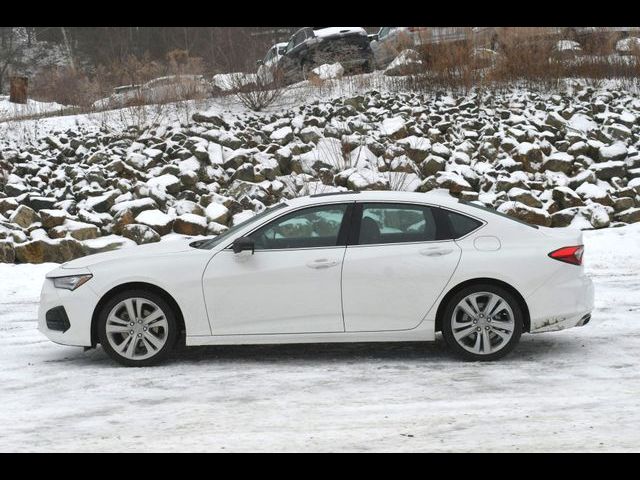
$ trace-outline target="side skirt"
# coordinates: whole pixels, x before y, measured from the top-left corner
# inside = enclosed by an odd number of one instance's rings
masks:
[[[269,344],[329,343],[388,342],[402,342],[431,341],[435,340],[434,323],[425,321],[416,329],[400,331],[374,332],[350,332],[328,333],[282,334],[252,335],[186,336],[186,346],[217,345],[244,345]]]

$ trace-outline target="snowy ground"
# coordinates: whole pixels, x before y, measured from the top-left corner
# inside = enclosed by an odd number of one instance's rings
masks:
[[[590,325],[562,332],[524,336],[518,348],[503,361],[485,364],[461,363],[448,353],[441,340],[434,344],[324,345],[196,348],[176,354],[171,362],[157,368],[129,369],[116,366],[100,349],[88,353],[51,343],[36,331],[37,298],[42,277],[53,265],[0,265],[0,451],[131,451],[247,451],[334,451],[338,450],[435,451],[640,451],[640,223],[626,227],[585,232],[587,269],[596,283],[596,310]]]

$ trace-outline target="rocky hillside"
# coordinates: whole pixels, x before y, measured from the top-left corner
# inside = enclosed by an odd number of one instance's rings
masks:
[[[0,262],[59,262],[90,253],[117,248],[126,244],[155,242],[169,234],[214,235],[264,207],[285,198],[340,189],[393,189],[426,191],[441,187],[464,199],[474,200],[535,224],[557,227],[599,228],[640,221],[640,98],[622,90],[585,88],[561,96],[522,90],[481,95],[452,96],[369,91],[366,95],[320,101],[273,113],[229,115],[214,111],[195,114],[190,124],[169,124],[115,133],[74,129],[53,133],[19,149],[0,139]]]

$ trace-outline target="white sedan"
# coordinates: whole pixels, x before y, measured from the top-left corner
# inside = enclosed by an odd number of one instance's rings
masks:
[[[118,362],[130,366],[150,365],[164,358],[179,341],[192,345],[267,344],[338,342],[434,341],[438,330],[455,353],[469,360],[494,360],[513,350],[523,332],[543,332],[584,325],[590,320],[594,296],[593,285],[582,269],[582,233],[578,230],[535,227],[471,203],[459,201],[445,193],[367,192],[318,195],[280,202],[214,238],[195,241],[170,241],[84,257],[64,264],[48,274],[43,287],[39,315],[39,329],[50,339],[60,344],[93,347],[99,344]]]

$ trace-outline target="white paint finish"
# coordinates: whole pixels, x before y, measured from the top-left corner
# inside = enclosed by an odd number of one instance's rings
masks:
[[[477,236],[474,240],[474,246],[477,250],[482,251],[498,251],[501,247],[500,241],[497,237],[493,236]]]
[[[433,338],[437,310],[447,292],[466,281],[484,278],[499,280],[513,287],[526,301],[534,331],[542,329],[559,318],[569,319],[554,322],[559,326],[572,326],[574,317],[584,315],[592,309],[593,291],[591,281],[584,273],[584,268],[559,262],[548,257],[548,253],[558,248],[582,243],[582,232],[569,229],[533,228],[459,202],[445,193],[369,192],[354,194],[288,200],[288,207],[274,211],[239,229],[211,250],[190,248],[187,242],[167,242],[90,256],[70,262],[55,271],[53,275],[67,275],[79,269],[89,270],[95,277],[75,291],[60,295],[61,303],[70,310],[73,333],[61,334],[44,329],[44,333],[58,343],[88,346],[92,317],[97,301],[113,288],[124,283],[145,282],[161,288],[174,298],[183,315],[190,344],[212,344],[230,342],[221,336],[246,334],[247,338],[240,343],[282,343],[319,341],[316,332],[332,333],[325,341],[376,341],[367,333],[339,337],[346,322],[348,330],[388,330],[389,340],[420,340]],[[456,242],[430,242],[384,246],[350,246],[341,265],[344,248],[315,249],[262,252],[247,256],[224,251],[235,239],[287,212],[313,205],[352,202],[398,202],[440,206],[476,217],[486,224]],[[475,245],[477,237],[496,237],[502,246],[499,251],[478,250]],[[415,336],[397,337],[398,329],[414,329]],[[42,305],[49,306],[55,297],[45,291]],[[458,254],[459,266],[453,272]]]
[[[364,331],[404,330],[415,328],[419,324],[447,284],[457,265],[460,255],[460,250],[453,241],[357,246],[347,248],[343,270],[343,299],[344,317],[346,330],[351,332]]]
[[[203,279],[203,289],[214,335],[307,333],[318,332],[344,332],[341,307],[340,276],[345,247],[332,248],[277,250],[256,250],[255,254],[235,254],[229,250],[223,250],[214,257],[206,268]]]

